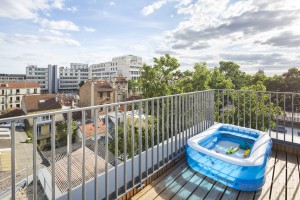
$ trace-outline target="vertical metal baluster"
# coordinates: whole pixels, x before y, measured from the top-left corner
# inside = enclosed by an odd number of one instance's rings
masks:
[[[134,114],[134,103],[132,103],[131,108],[132,117],[131,122],[132,120],[131,129],[131,146],[132,160],[131,158],[132,164],[132,185],[133,187],[135,182],[134,178],[135,180],[134,171],[134,143],[135,145],[134,140],[135,132],[134,128],[135,130]]]
[[[37,154],[36,156],[37,150],[37,118],[33,118],[33,199],[36,200],[37,198]]]
[[[294,93],[292,93],[292,144],[294,144]]]
[[[142,101],[139,102],[138,115],[139,113],[138,127],[139,145],[138,149],[139,159],[139,172],[140,184],[142,184],[142,110],[141,112],[142,106]]]
[[[208,122],[207,124],[208,117],[208,113],[207,106],[208,108],[207,104],[208,106],[207,101],[208,101],[207,96],[207,92],[203,92],[203,103],[202,101],[203,109],[204,117],[204,121],[205,127],[204,125],[205,131],[208,127]]]
[[[170,156],[169,151],[169,137],[170,139],[169,134],[170,133],[169,126],[170,128],[169,123],[169,99],[167,96],[167,108],[166,119],[167,117],[166,121],[167,125],[166,123],[167,127],[166,126],[167,130],[166,134],[167,138],[167,162],[169,162],[169,154]]]
[[[152,174],[154,171],[154,100],[151,100],[151,143],[152,155],[151,153],[152,159]]]
[[[191,94],[193,95],[192,102],[193,107],[192,114],[192,121],[193,131],[193,135],[197,134],[196,133],[195,120],[196,122],[195,118],[196,112],[195,113],[196,109],[195,111],[196,108],[195,93]]]
[[[238,126],[240,126],[240,92],[241,92],[239,89],[238,94]]]
[[[278,139],[278,91],[276,94],[276,139]]]
[[[262,92],[262,131],[264,132],[265,131],[264,126],[264,120],[265,116],[264,111],[265,107],[264,102],[264,95],[265,97],[264,92]]]
[[[55,127],[56,129],[55,124],[55,115],[51,115],[51,159],[52,157],[51,166],[52,164],[51,169],[52,172],[51,177],[51,184],[52,188],[51,186],[52,194],[52,199],[55,200],[55,146],[56,148],[55,139],[55,134],[56,132]]]
[[[256,130],[258,130],[258,93],[256,90],[255,94],[256,98],[255,96],[256,102],[255,100],[256,106],[256,110],[255,113],[256,111],[255,117],[256,115]]]
[[[72,136],[71,132],[72,120],[72,114],[73,113],[69,112],[67,114],[67,146],[68,164],[68,199],[72,199],[72,193],[71,176],[72,154]]]
[[[181,111],[182,113],[181,108],[181,97],[179,94],[178,99],[178,147],[180,153],[181,150]]]
[[[246,91],[244,91],[243,94],[243,100],[244,106],[243,111],[243,115],[244,121],[243,119],[244,127],[246,127],[246,100],[245,95],[246,97]]]
[[[124,158],[124,193],[126,193],[127,189],[127,103],[125,103],[124,106],[124,124],[123,122],[124,128],[123,136],[124,138],[124,142],[123,146],[124,152],[123,150]]]
[[[185,103],[184,99],[184,95],[182,95],[182,148],[185,144],[185,132],[186,134],[184,123],[185,112],[184,107]],[[181,149],[184,150],[184,148]]]
[[[86,187],[85,182],[86,178],[85,173],[86,160],[85,155],[85,150],[86,146],[85,142],[86,126],[86,111],[82,111],[82,149],[83,153],[82,160],[82,199],[85,200],[86,198]],[[55,136],[55,131],[54,134]]]
[[[217,120],[215,120],[219,123],[220,122],[219,115],[219,100],[220,96],[219,98],[220,93],[219,95],[220,91],[218,89],[217,92]]]
[[[286,123],[286,117],[285,119],[286,113],[286,95],[284,92],[284,129],[285,131]],[[285,138],[286,134],[284,130],[284,141],[286,141]]]
[[[145,118],[146,116],[145,122],[146,120],[145,132],[146,136],[145,134],[145,144],[146,160],[145,166],[146,170],[146,177],[148,177],[148,148],[149,150],[148,143],[148,133],[149,135],[148,130],[148,119],[149,121],[148,116],[148,101],[146,101],[145,104],[145,116],[146,114]]]
[[[230,92],[231,91],[227,90],[227,124],[231,124],[229,122],[229,112],[230,114],[229,109],[229,100]]]
[[[118,149],[119,151],[118,144],[118,128],[119,126],[118,122],[119,124],[118,111],[118,107],[116,104],[115,109],[115,164],[114,162],[115,166],[115,197],[118,198],[118,177],[119,179],[118,174]]]
[[[160,161],[159,154],[160,156],[159,149],[160,144],[159,141],[159,135],[160,131],[159,122],[160,118],[159,120],[159,106],[160,108],[159,103],[159,99],[157,99],[157,108],[156,106],[157,110],[157,169],[161,168],[160,167]]]
[[[163,97],[162,99],[162,121],[161,119],[162,125],[161,124],[162,132],[162,166],[164,166],[165,160],[165,156],[164,145],[165,141],[164,136],[165,132],[164,117],[164,103],[165,99]]]
[[[175,123],[174,121],[175,128],[175,134],[174,132],[175,136],[174,134],[175,138],[175,153],[177,157],[177,150],[178,152],[177,143],[177,135],[178,125],[177,121],[178,123],[177,111],[178,113],[178,109],[177,105],[178,106],[177,102],[178,102],[177,100],[177,96],[174,96],[175,100]]]
[[[271,102],[272,94],[273,93],[269,92],[269,135],[271,138],[271,105],[272,103]]]
[[[188,127],[189,129],[188,124],[188,111],[189,113],[188,108],[188,95],[185,95],[185,101],[186,105],[185,106],[185,112],[186,110],[185,115],[186,119],[185,117],[185,122],[186,136],[186,144],[187,142],[188,137],[189,139],[188,133],[189,135],[188,131],[189,133]]]
[[[173,143],[174,139],[173,135],[174,135],[173,121],[174,109],[174,105],[173,96],[171,96],[171,137],[170,135],[171,139],[171,159],[173,159],[174,147]]]
[[[188,99],[188,133],[189,137],[188,135],[189,139],[191,136],[191,128],[190,123],[191,117],[190,119],[191,109],[190,111],[191,107],[190,98],[190,94],[187,95]]]
[[[250,96],[249,100],[250,100],[249,112],[250,116],[250,124],[249,128],[252,128],[252,91],[250,91]]]
[[[105,140],[105,195],[107,200],[109,199],[109,190],[108,183],[109,185],[108,168],[109,161],[108,154],[108,144],[109,146],[108,141],[109,143],[108,136],[109,132],[108,113],[108,106],[104,107],[105,109],[105,121],[106,125]]]
[[[234,91],[232,91],[232,109],[233,107],[232,112],[232,124],[235,125],[235,119],[234,114],[235,116],[235,111],[234,98]]]
[[[97,136],[98,124],[98,115],[99,111],[98,109],[94,109],[93,114],[94,112],[94,147],[95,145],[94,152],[95,152],[94,157],[94,186],[95,200],[99,199],[98,198],[98,140]],[[106,121],[106,122],[108,126],[108,121]]]
[[[224,103],[225,99],[224,98],[224,94],[225,90],[223,90],[222,93],[222,123],[224,123]]]
[[[15,121],[12,121],[11,124],[11,199],[14,200],[16,199],[16,166],[16,138],[15,125]]]

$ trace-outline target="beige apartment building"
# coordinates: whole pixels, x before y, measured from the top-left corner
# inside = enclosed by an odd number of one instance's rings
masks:
[[[22,99],[24,95],[35,94],[40,94],[40,85],[36,82],[8,82],[6,83],[1,83],[0,86],[0,112],[8,109],[21,108],[21,105]]]
[[[119,102],[125,101],[128,95],[128,81],[123,77],[113,77],[106,81],[104,80],[91,80],[87,81],[80,87],[79,94],[80,98],[79,103],[79,107],[83,107],[97,105],[101,105],[110,103]]]

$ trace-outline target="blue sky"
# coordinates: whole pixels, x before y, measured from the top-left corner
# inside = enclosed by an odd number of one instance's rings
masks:
[[[195,62],[206,61],[210,67],[217,66],[220,60],[232,60],[241,65],[243,70],[249,73],[255,73],[260,67],[269,75],[280,74],[290,67],[300,67],[300,47],[300,4],[292,0],[278,0],[272,3],[267,0],[254,1],[250,0],[147,0],[94,0],[90,1],[56,0],[24,0],[20,1],[0,0],[0,73],[25,73],[26,64],[36,64],[42,67],[53,64],[60,66],[69,66],[69,62],[79,62],[91,64],[109,61],[112,57],[129,54],[141,56],[146,63],[151,64],[153,57],[169,53],[180,61],[182,70],[192,69]]]

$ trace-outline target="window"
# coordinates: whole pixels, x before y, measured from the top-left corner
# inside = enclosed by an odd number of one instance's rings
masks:
[[[20,108],[20,104],[16,104],[16,107],[19,108]]]
[[[2,90],[2,95],[4,95],[4,90]]]
[[[37,126],[37,135],[41,135],[42,133],[42,127],[41,126]]]
[[[20,93],[20,89],[16,89],[16,94],[19,94]]]
[[[30,89],[27,89],[26,93],[29,94],[30,93]]]

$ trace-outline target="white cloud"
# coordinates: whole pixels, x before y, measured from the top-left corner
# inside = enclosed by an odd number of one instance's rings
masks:
[[[33,19],[37,17],[38,15],[38,11],[43,11],[48,10],[51,8],[50,7],[47,0],[22,0],[18,1],[10,0],[1,0],[0,13],[0,17],[3,17],[13,19]]]
[[[142,11],[141,11],[144,16],[150,15],[152,13],[156,10],[159,9],[169,1],[166,0],[159,0],[155,2],[154,3],[143,8]]]
[[[51,5],[51,7],[61,10],[64,8],[64,0],[54,0]]]
[[[108,5],[114,6],[115,4],[116,3],[112,1],[108,3],[110,4]]]
[[[90,27],[85,27],[84,25],[83,29],[84,31],[89,32],[95,32],[95,29]]]
[[[77,41],[73,39],[64,37],[52,36],[47,36],[29,35],[15,34],[11,37],[5,36],[4,41],[9,44],[26,45],[30,44],[43,43],[47,43],[59,45],[65,45],[76,46],[80,46],[81,44]],[[0,36],[1,38],[1,34]]]
[[[79,10],[78,9],[78,8],[74,6],[70,7],[65,9],[73,13]]]
[[[62,20],[56,21],[45,19],[40,19],[37,21],[42,27],[51,29],[56,30],[61,30],[74,31],[78,31],[80,30],[78,26],[72,22],[67,20]]]

